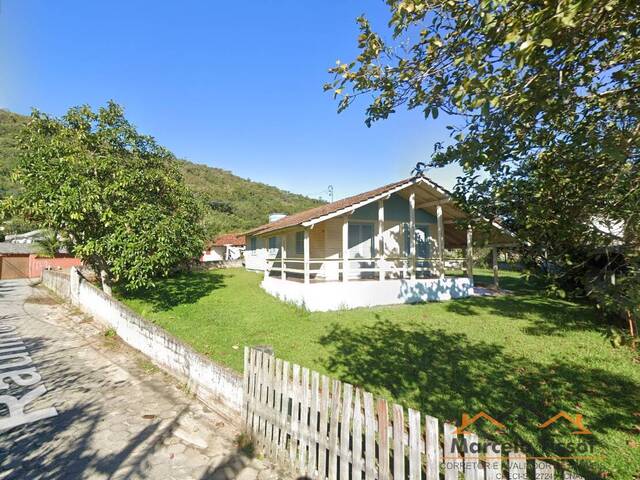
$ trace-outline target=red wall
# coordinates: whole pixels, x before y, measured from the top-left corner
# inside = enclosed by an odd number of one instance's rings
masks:
[[[32,278],[41,276],[43,270],[47,268],[67,270],[73,266],[78,266],[82,265],[81,260],[70,256],[62,256],[54,258],[37,257],[36,255],[30,255],[29,260],[29,269],[30,277]]]

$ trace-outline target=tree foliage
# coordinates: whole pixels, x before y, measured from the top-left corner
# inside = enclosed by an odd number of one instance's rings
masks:
[[[154,277],[167,275],[174,267],[201,254],[203,243],[202,214],[198,202],[184,184],[173,156],[148,136],[142,135],[127,121],[120,107],[112,102],[94,112],[87,106],[72,108],[61,118],[54,118],[34,110],[28,124],[21,134],[19,144],[21,153],[13,179],[22,187],[20,192],[4,200],[3,207],[10,212],[19,214],[70,239],[73,253],[98,271],[107,273],[105,278],[132,288],[149,285]]]
[[[430,165],[441,166],[456,162],[463,167],[465,175],[459,178],[455,192],[472,210],[500,219],[525,241],[531,257],[546,255],[564,273],[575,271],[594,250],[604,250],[621,241],[606,228],[595,228],[598,223],[619,228],[629,258],[637,258],[640,230],[640,127],[637,120],[640,110],[640,11],[636,0],[566,0],[544,1],[514,0],[386,0],[391,14],[388,31],[376,32],[366,17],[360,17],[359,56],[350,63],[339,62],[331,70],[335,79],[324,86],[340,99],[339,111],[349,107],[356,98],[365,95],[372,98],[366,112],[366,125],[389,116],[401,106],[422,110],[426,118],[436,118],[441,111],[451,115],[451,143],[437,144]],[[637,274],[633,262],[624,266],[626,273]]]
[[[205,165],[195,164],[185,160],[178,160],[178,168],[186,184],[203,206],[204,216],[204,226],[207,238],[211,240],[220,234],[245,231],[267,222],[268,214],[276,212],[291,214],[320,205],[321,201],[279,189],[273,186],[240,177],[226,170]],[[17,138],[21,129],[27,124],[29,117],[0,110],[0,198],[18,191],[19,186],[10,180],[10,173],[15,167],[19,154]],[[4,233],[20,233],[38,228],[36,224],[26,223],[21,217],[15,217],[3,223]]]

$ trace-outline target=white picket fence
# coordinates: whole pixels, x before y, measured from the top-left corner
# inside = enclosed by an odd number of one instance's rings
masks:
[[[288,467],[300,475],[322,480],[387,480],[458,480],[462,474],[466,480],[533,480],[552,480],[556,478],[554,465],[535,459],[528,472],[526,455],[510,452],[504,462],[499,444],[486,444],[485,455],[470,451],[463,453],[460,448],[463,436],[456,434],[456,426],[411,409],[406,410],[398,404],[389,405],[384,399],[376,399],[368,392],[257,350],[246,347],[245,351],[243,415],[247,431],[254,437],[260,449],[270,458]],[[477,444],[478,438],[473,434],[464,434],[467,444]],[[563,472],[564,480],[584,480],[569,472]]]

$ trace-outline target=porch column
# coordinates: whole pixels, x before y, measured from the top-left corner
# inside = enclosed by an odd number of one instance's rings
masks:
[[[267,237],[263,237],[263,241],[265,250],[265,262],[264,277],[265,281],[270,275],[269,256],[269,242]]]
[[[410,212],[410,220],[409,224],[410,236],[410,278],[415,280],[416,276],[416,246],[415,223],[415,192],[411,192],[409,199]]]
[[[436,207],[437,225],[437,254],[438,266],[439,274],[440,278],[444,278],[445,274],[444,259],[444,225],[443,212],[442,205],[438,204]]]
[[[492,247],[492,252],[493,274],[493,278],[494,288],[499,289],[498,263],[498,254],[497,247],[493,246],[495,247]]]
[[[349,267],[348,258],[349,254],[348,239],[349,224],[347,215],[343,216],[342,233],[342,281],[347,283],[349,274]]]
[[[310,246],[309,229],[305,227],[304,234],[304,281],[305,285],[310,283],[310,262],[309,264],[310,256]]]
[[[378,229],[376,243],[378,251],[378,258],[379,280],[381,281],[385,280],[386,273],[383,269],[384,251],[384,200],[378,200]]]
[[[473,232],[472,227],[473,226],[469,225],[467,231],[467,247],[466,251],[467,263],[467,271],[468,277],[472,287],[473,285],[473,248],[472,244],[473,240]]]
[[[286,240],[287,236],[285,233],[281,238],[281,278],[282,280],[286,280],[286,262],[285,264],[287,254],[286,251]]]

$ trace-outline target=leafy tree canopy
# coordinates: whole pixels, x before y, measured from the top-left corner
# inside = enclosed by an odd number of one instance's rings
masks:
[[[167,275],[174,267],[201,254],[203,243],[200,206],[185,186],[173,156],[148,136],[142,135],[124,118],[123,109],[112,102],[94,112],[87,106],[72,108],[61,118],[54,118],[35,110],[20,137],[20,155],[14,180],[22,186],[20,192],[3,200],[3,209],[10,214],[19,214],[69,238],[72,244],[73,253],[102,274],[103,286],[108,287],[111,281],[119,282],[129,288],[151,285],[153,277]]]
[[[324,86],[340,99],[339,112],[350,106],[357,97],[372,98],[366,111],[366,125],[389,116],[402,106],[423,111],[426,118],[436,118],[441,111],[452,116],[450,145],[437,144],[430,165],[443,166],[457,161],[466,174],[459,178],[455,191],[473,209],[500,218],[530,244],[530,254],[544,254],[571,270],[577,252],[610,245],[618,240],[594,223],[623,227],[626,245],[637,253],[640,221],[639,128],[640,96],[640,11],[637,0],[386,0],[391,13],[388,30],[376,31],[365,17],[360,17],[359,56],[350,63],[338,62],[331,70],[335,79]]]

